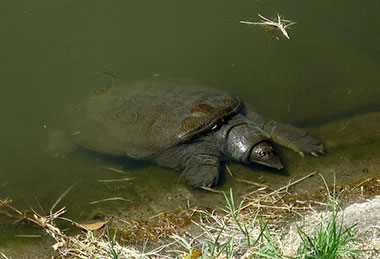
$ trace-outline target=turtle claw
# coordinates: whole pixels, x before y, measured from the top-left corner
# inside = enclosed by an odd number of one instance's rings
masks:
[[[301,157],[304,158],[305,157],[303,152],[301,151],[299,152],[298,152]]]

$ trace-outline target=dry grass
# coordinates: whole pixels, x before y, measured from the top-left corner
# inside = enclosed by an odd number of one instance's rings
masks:
[[[186,207],[177,211],[159,214],[148,221],[139,221],[128,219],[112,219],[116,224],[118,231],[108,231],[108,226],[99,230],[85,231],[78,235],[71,236],[62,231],[57,224],[57,220],[64,220],[69,221],[76,225],[80,224],[67,219],[62,216],[65,211],[64,207],[54,212],[54,208],[62,199],[64,195],[59,198],[50,211],[50,215],[42,216],[35,212],[30,215],[13,207],[10,199],[0,200],[0,212],[17,220],[26,220],[38,225],[50,236],[54,239],[53,249],[64,258],[212,258],[309,258],[304,255],[300,255],[299,249],[305,241],[305,236],[300,235],[300,229],[309,237],[319,233],[314,230],[324,230],[331,220],[331,209],[319,212],[311,205],[322,206],[327,204],[320,201],[302,201],[295,199],[289,199],[291,187],[317,173],[314,172],[277,190],[271,190],[265,185],[256,185],[257,189],[246,195],[240,204],[235,204],[233,194],[225,195],[227,206],[220,210],[212,210],[200,207]],[[344,248],[348,251],[366,251],[360,258],[372,258],[379,255],[380,240],[375,236],[368,237],[368,241],[359,243],[349,240]],[[367,180],[354,185],[352,191],[363,191],[363,186],[374,181]],[[132,244],[132,240],[144,240],[144,246],[138,248]],[[302,211],[303,221],[297,222],[293,220]],[[336,214],[336,223],[340,219]],[[160,246],[155,242],[160,240]],[[5,258],[6,254],[0,254]]]

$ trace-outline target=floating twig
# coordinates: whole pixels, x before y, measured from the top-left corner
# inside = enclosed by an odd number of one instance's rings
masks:
[[[265,17],[260,14],[257,15],[262,19],[261,22],[257,22],[245,21],[241,20],[240,23],[244,24],[253,25],[258,25],[262,26],[266,29],[271,32],[274,32],[279,30],[287,39],[291,39],[290,38],[286,30],[288,28],[292,25],[296,24],[296,22],[289,20],[283,19],[280,14],[277,14],[277,21],[273,20],[273,21]],[[276,37],[277,41],[278,40],[280,38]]]

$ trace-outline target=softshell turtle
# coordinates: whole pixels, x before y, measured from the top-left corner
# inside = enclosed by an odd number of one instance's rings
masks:
[[[128,157],[140,160],[152,161],[161,166],[183,171],[184,176],[188,184],[193,187],[208,187],[217,185],[221,160],[235,160],[246,164],[257,163],[279,169],[283,167],[273,147],[273,143],[287,147],[301,154],[308,153],[316,156],[324,151],[324,146],[319,140],[311,136],[304,130],[293,126],[268,119],[260,115],[250,106],[231,94],[186,81],[148,81],[129,85],[125,87],[112,87],[102,94],[94,95],[76,108],[77,118],[74,130],[78,133],[73,136],[76,143],[88,149],[111,155]]]

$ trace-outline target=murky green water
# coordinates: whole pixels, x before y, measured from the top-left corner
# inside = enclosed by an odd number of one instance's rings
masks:
[[[113,211],[134,213],[138,216],[145,216],[138,208],[153,201],[152,197],[169,192],[182,196],[183,201],[194,199],[206,203],[209,194],[192,191],[182,184],[176,185],[178,173],[148,164],[107,157],[76,148],[72,149],[58,140],[65,129],[66,117],[77,102],[95,90],[111,84],[118,85],[141,79],[148,79],[158,75],[163,78],[184,78],[201,81],[235,94],[254,104],[266,116],[302,126],[312,126],[380,108],[380,19],[378,15],[379,1],[197,1],[128,1],[1,1],[0,6],[0,83],[1,87],[0,104],[0,198],[11,197],[20,208],[37,207],[35,199],[47,210],[70,185],[77,184],[62,202],[68,207],[68,214],[78,218]],[[297,22],[289,31],[291,39],[271,40],[271,35],[260,27],[240,24],[239,20],[259,21],[258,13],[270,18],[280,13]],[[127,176],[136,178],[133,182],[114,184],[99,183],[95,180],[124,177],[101,167],[110,166],[128,171]],[[122,197],[132,201],[102,204],[90,205],[88,202],[110,197]],[[150,209],[159,210],[162,203],[150,204]],[[2,237],[13,235],[8,228],[1,233]],[[232,185],[233,180],[226,177],[225,189]],[[257,170],[249,167],[249,172]],[[252,174],[253,180],[259,176]]]

